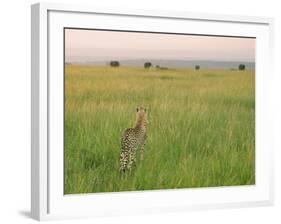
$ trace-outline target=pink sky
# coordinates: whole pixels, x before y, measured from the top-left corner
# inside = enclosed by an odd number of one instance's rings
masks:
[[[186,60],[206,60],[229,61],[246,61],[255,62],[255,38],[249,38],[219,37],[208,36],[165,34],[139,33],[133,32],[102,31],[90,30],[65,29],[65,57],[67,62],[100,61],[116,59],[116,60],[137,59],[163,59]]]

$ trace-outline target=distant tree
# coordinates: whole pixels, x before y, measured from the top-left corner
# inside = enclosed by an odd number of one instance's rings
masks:
[[[119,67],[120,65],[121,64],[117,61],[110,61],[110,66],[113,67]]]
[[[150,62],[145,62],[144,64],[144,68],[150,68],[152,65],[152,63]]]
[[[160,68],[160,66],[158,65],[154,66],[157,68]]]
[[[246,66],[244,64],[240,64],[238,68],[240,69],[238,70],[245,70]]]
[[[199,70],[200,68],[199,64],[198,66],[197,64],[195,67],[195,70]]]

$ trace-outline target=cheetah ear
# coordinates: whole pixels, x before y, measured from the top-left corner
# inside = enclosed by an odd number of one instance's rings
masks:
[[[137,113],[139,110],[139,108],[137,106],[136,109]]]

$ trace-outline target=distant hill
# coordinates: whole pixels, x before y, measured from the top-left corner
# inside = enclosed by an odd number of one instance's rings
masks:
[[[138,59],[140,60],[119,60],[121,66],[126,66],[143,67],[145,62],[151,62],[154,66],[159,65],[160,67],[177,68],[192,68],[196,66],[194,65],[200,65],[200,68],[218,68],[229,69],[234,68],[234,69],[238,68],[239,64],[245,64],[246,68],[254,69],[255,68],[255,64],[254,62],[232,61],[219,61],[197,60],[165,60],[161,59],[157,60],[156,59],[148,60]],[[80,63],[82,62],[77,63],[73,62],[72,64],[77,64],[108,65],[110,61],[87,61],[87,62]]]

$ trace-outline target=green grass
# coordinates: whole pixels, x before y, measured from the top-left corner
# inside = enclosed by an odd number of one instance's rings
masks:
[[[242,185],[255,184],[255,75],[253,70],[240,71],[220,70],[202,70],[196,71],[192,69],[150,70],[128,67],[112,68],[104,66],[89,66],[67,65],[65,72],[65,194],[99,192],[185,188]],[[121,135],[125,129],[134,126],[135,118],[135,108],[140,104],[149,108],[148,121],[148,137],[143,161],[138,161],[135,171],[122,178],[118,173]]]

